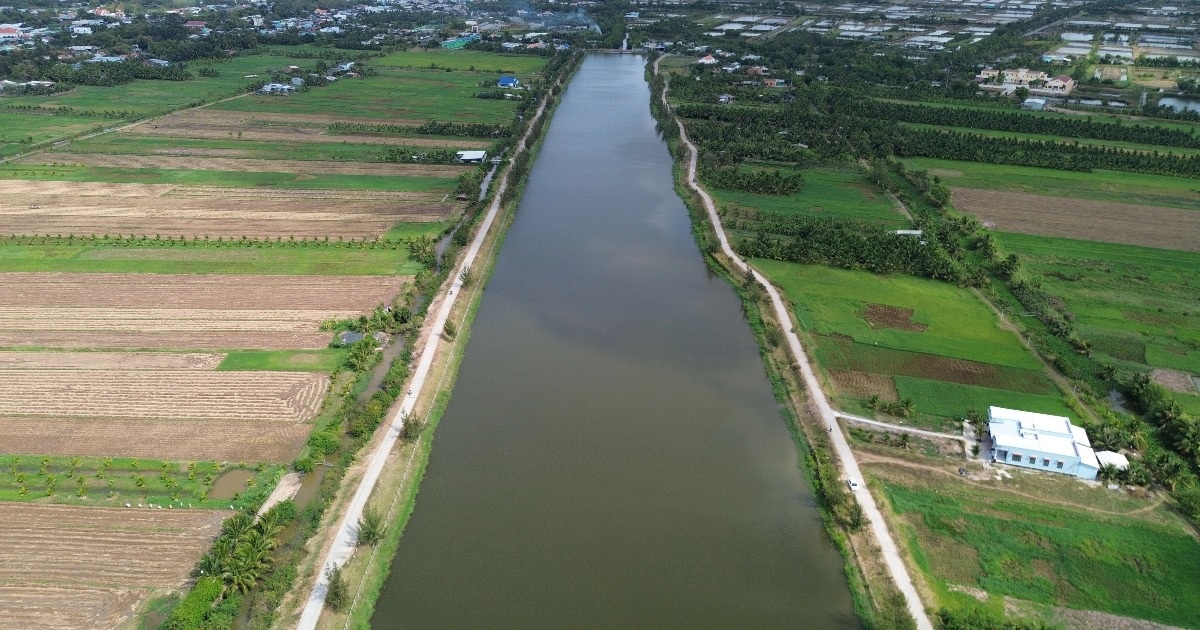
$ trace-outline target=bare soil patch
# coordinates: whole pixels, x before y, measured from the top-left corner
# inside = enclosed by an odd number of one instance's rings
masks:
[[[154,590],[177,588],[186,583],[191,568],[211,543],[227,513],[215,511],[88,508],[6,503],[0,505],[0,569],[0,628],[52,628],[71,629],[114,628],[126,623],[136,608]]]
[[[468,170],[468,166],[415,164],[289,160],[273,160],[221,157],[101,154],[85,153],[41,153],[19,158],[20,163],[44,165],[75,165],[104,167],[203,170],[246,172],[281,172],[305,175],[338,174],[384,176],[435,177],[453,178]]]
[[[953,194],[954,203],[958,208],[994,225],[996,230],[1188,251],[1200,251],[1200,212],[1168,207],[1055,197],[1006,191],[954,188]]]
[[[911,321],[914,311],[911,309],[879,304],[867,303],[865,310],[860,316],[873,327],[880,328],[890,328],[904,331],[921,333],[925,331],[928,325]]]
[[[154,235],[222,238],[261,237],[296,237],[367,238],[381,236],[397,222],[439,222],[449,215],[452,206],[442,201],[444,196],[436,193],[333,190],[291,190],[168,185],[59,182],[0,180],[0,233],[26,235]]]
[[[858,398],[866,399],[877,395],[881,401],[898,402],[899,397],[893,380],[890,376],[865,372],[848,370],[830,370],[830,376],[838,393]]]
[[[0,407],[6,415],[40,415],[93,417],[97,416],[169,420],[173,418],[253,421],[260,422],[303,422],[312,418],[320,408],[330,380],[325,374],[303,372],[163,370],[148,371],[0,369]]]
[[[74,370],[157,370],[165,369],[180,370],[214,370],[226,356],[219,353],[114,352],[89,352],[85,353],[63,352],[0,352],[0,370],[23,369],[51,370],[55,369]]]
[[[298,455],[312,429],[312,424],[202,419],[162,419],[93,417],[31,416],[0,416],[0,452],[15,454],[153,458],[183,461],[290,462]]]
[[[1191,375],[1182,371],[1163,368],[1155,368],[1152,373],[1152,380],[1157,383],[1173,391],[1183,393],[1192,393],[1196,392],[1195,384]]]

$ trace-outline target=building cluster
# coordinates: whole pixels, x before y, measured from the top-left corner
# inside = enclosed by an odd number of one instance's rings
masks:
[[[1076,82],[1070,77],[1065,75],[1051,76],[1045,72],[1023,68],[1001,70],[993,68],[985,68],[976,76],[976,80],[981,90],[999,92],[1003,94],[1010,94],[1019,88],[1026,88],[1030,94],[1053,96],[1060,96],[1069,94],[1076,87]]]

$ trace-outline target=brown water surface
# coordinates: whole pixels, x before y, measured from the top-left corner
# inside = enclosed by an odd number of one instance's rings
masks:
[[[729,285],[709,273],[694,243],[687,212],[673,190],[671,158],[649,115],[643,56],[593,54],[574,77],[554,117],[481,305],[451,402],[437,431],[431,463],[371,624],[377,628],[858,628],[839,555],[828,541],[738,300]]]

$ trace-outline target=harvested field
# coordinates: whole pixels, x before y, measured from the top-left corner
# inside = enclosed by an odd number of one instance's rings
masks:
[[[1046,196],[1008,191],[956,188],[952,190],[954,203],[961,210],[974,214],[984,221],[994,223],[994,230],[1113,243],[1200,252],[1200,212],[1176,208]]]
[[[237,309],[325,310],[331,313],[358,313],[390,300],[404,286],[405,278],[385,276],[357,276],[347,277],[160,274],[56,273],[0,273],[0,303],[7,307],[75,308],[80,307],[146,308]]]
[[[168,420],[39,416],[0,416],[0,452],[22,455],[49,455],[152,458],[181,461],[288,462],[295,458],[308,438],[312,425],[298,423],[178,419]],[[128,439],[136,434],[137,440]]]
[[[911,321],[913,309],[871,303],[867,303],[866,308],[862,315],[863,319],[873,327],[880,328],[890,328],[904,331],[921,333],[925,331],[928,325]]]
[[[44,628],[83,629],[119,627],[126,622],[139,604],[154,590],[176,588],[186,583],[190,570],[214,538],[228,513],[211,511],[90,508],[23,504],[0,504],[0,628],[11,629]]]
[[[145,371],[0,369],[0,406],[8,416],[33,415],[162,419],[203,419],[266,422],[303,422],[313,417],[321,407],[330,379],[323,374],[302,372],[257,372],[170,370]]]
[[[229,332],[112,333],[103,332],[41,331],[0,331],[0,348],[57,348],[77,350],[109,349],[150,350],[214,350],[237,349],[270,350],[305,349],[319,349],[327,347],[330,339],[330,333],[316,332],[305,333]]]
[[[893,380],[890,376],[850,370],[830,370],[830,375],[836,390],[839,394],[862,399],[867,399],[874,395],[879,397],[880,401],[891,402],[899,401],[899,396]]]
[[[283,172],[301,175],[340,174],[359,175],[426,177],[453,178],[468,170],[469,166],[390,163],[382,162],[346,162],[290,160],[237,159],[226,157],[203,157],[128,155],[89,153],[41,153],[18,158],[19,163],[43,165],[71,165],[128,168],[142,168],[260,172]]]
[[[0,281],[0,347],[64,348],[221,349],[317,349],[327,347],[331,334],[317,330],[323,321],[355,316],[381,303],[389,303],[403,286],[403,278],[383,276],[356,276],[352,277],[140,274],[2,273]]]
[[[0,307],[0,331],[7,329],[35,332],[63,331],[78,332],[145,332],[149,333],[180,332],[312,332],[326,319],[347,317],[358,313],[354,311],[333,312],[329,311],[240,310],[81,308],[16,308]]]
[[[225,237],[303,237],[360,238],[381,236],[398,222],[433,222],[443,220],[452,209],[435,193],[327,190],[290,190],[142,184],[84,183],[0,180],[0,233],[27,235],[99,235],[104,234]]]
[[[164,353],[142,352],[94,352],[82,353],[60,352],[0,352],[0,370],[23,369],[52,370],[56,369],[73,370],[186,370],[214,370],[224,358],[224,353]]]
[[[303,114],[246,113],[212,110],[206,108],[189,110],[125,128],[121,132],[141,135],[164,136],[203,139],[227,139],[234,137],[247,140],[262,141],[347,142],[353,143],[465,149],[486,148],[492,143],[487,139],[430,137],[416,134],[411,136],[329,133],[325,129],[331,122],[354,122],[358,119],[352,117]],[[421,124],[426,121],[403,121],[387,120],[387,124]],[[383,122],[379,120],[369,120],[373,123]]]

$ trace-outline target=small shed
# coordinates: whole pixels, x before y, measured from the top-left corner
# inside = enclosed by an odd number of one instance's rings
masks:
[[[466,150],[456,152],[457,159],[460,163],[469,164],[479,164],[487,159],[487,152],[482,150]]]
[[[1095,455],[1101,467],[1108,465],[1112,465],[1119,470],[1126,470],[1129,466],[1129,461],[1125,455],[1111,451],[1097,451]]]
[[[1028,98],[1021,105],[1022,109],[1036,111],[1043,111],[1047,103],[1045,99]]]

